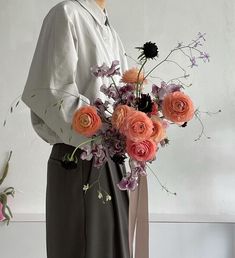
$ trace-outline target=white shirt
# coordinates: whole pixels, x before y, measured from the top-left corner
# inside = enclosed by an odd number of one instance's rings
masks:
[[[64,143],[76,146],[88,139],[78,134],[71,128],[72,116],[75,110],[99,97],[104,101],[108,98],[100,90],[100,86],[104,83],[108,84],[107,78],[97,78],[91,75],[90,67],[96,65],[102,66],[103,62],[110,66],[113,60],[120,60],[120,69],[121,75],[128,67],[123,45],[117,33],[111,25],[108,16],[107,9],[103,11],[99,5],[93,0],[67,0],[59,3],[52,7],[44,18],[33,58],[24,90],[21,98],[24,103],[30,108],[31,120],[35,132],[45,141],[50,144],[60,143]],[[114,74],[114,79],[118,84],[120,76]],[[60,102],[63,98],[63,102],[59,111]],[[108,18],[108,26],[104,25]]]

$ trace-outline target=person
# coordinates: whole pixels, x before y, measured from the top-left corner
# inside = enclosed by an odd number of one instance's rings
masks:
[[[28,76],[21,99],[30,109],[32,126],[39,137],[52,146],[51,152],[47,164],[46,211],[46,246],[47,258],[130,258],[130,252],[128,244],[128,211],[129,199],[128,192],[119,190],[116,184],[121,180],[125,172],[125,166],[114,163],[110,158],[100,170],[92,166],[92,160],[81,160],[80,155],[82,150],[78,148],[75,155],[78,159],[77,167],[68,169],[63,166],[61,160],[65,153],[71,153],[80,144],[87,139],[71,129],[72,114],[80,107],[91,104],[97,97],[104,101],[108,98],[100,91],[100,87],[103,83],[107,83],[104,78],[91,76],[90,68],[95,65],[101,65],[105,63],[110,66],[113,60],[119,60],[121,73],[127,70],[128,66],[122,41],[110,22],[105,0],[67,0],[58,3],[52,7],[44,18],[34,54],[32,60]],[[112,200],[104,204],[98,197],[99,185],[112,196]],[[95,182],[99,178],[101,184],[96,184],[85,193],[83,186]],[[120,79],[117,75],[114,79],[118,83]]]

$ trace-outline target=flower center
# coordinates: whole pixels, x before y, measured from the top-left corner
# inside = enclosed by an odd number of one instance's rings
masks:
[[[91,124],[92,123],[91,118],[90,116],[86,114],[82,114],[80,117],[80,124],[84,127],[89,127]]]

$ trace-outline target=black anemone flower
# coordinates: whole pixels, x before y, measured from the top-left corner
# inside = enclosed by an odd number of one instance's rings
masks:
[[[114,162],[119,164],[123,164],[124,162],[127,157],[125,154],[114,154],[111,158]]]
[[[72,160],[69,153],[66,153],[62,159],[61,162],[62,167],[64,167],[66,169],[73,169],[77,168],[78,160],[79,159],[75,156],[74,155]]]
[[[141,96],[137,101],[138,110],[144,112],[144,113],[148,113],[152,112],[152,105],[153,105],[151,97],[149,94],[145,94],[141,93]]]
[[[142,52],[138,58],[141,62],[144,59],[152,59],[156,57],[158,57],[158,48],[156,44],[157,43],[153,43],[150,41],[148,42],[147,42],[142,46],[144,47],[136,47],[136,49],[142,50]]]

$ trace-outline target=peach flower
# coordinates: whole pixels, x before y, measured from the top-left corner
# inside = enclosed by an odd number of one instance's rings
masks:
[[[165,96],[163,100],[162,107],[162,111],[165,118],[169,120],[178,124],[180,124],[188,121],[192,119],[194,114],[194,106],[192,101],[187,95],[182,92],[178,91],[172,93],[170,93]]]
[[[126,142],[126,150],[129,156],[134,159],[138,161],[146,161],[153,160],[157,151],[157,144],[151,139],[146,140],[139,142],[134,142],[128,139]]]
[[[121,128],[122,133],[129,139],[133,141],[142,141],[146,139],[150,138],[151,135],[153,131],[153,124],[151,119],[143,112],[135,110],[128,113]]]
[[[73,116],[72,123],[72,128],[77,132],[87,137],[89,137],[96,133],[101,127],[102,125],[102,123],[100,118],[95,107],[93,106],[84,106],[75,111],[75,112]]]
[[[132,68],[128,70],[123,73],[121,81],[125,83],[129,83],[133,84],[138,82],[137,81],[140,83],[142,82],[144,78],[144,74],[143,71],[141,71],[139,77],[139,81],[138,78],[139,69],[137,67],[133,67],[135,68]],[[147,84],[147,79],[145,79],[143,83]]]
[[[128,106],[129,105],[125,105],[119,104],[115,109],[112,115],[111,122],[114,128],[119,129],[121,128],[126,116],[127,116],[127,112],[128,114],[131,110],[135,110],[133,108]]]
[[[151,119],[153,123],[153,132],[151,136],[151,137],[155,142],[159,142],[165,138],[166,136],[166,132],[163,124],[161,119],[160,118],[156,116],[152,116]]]

